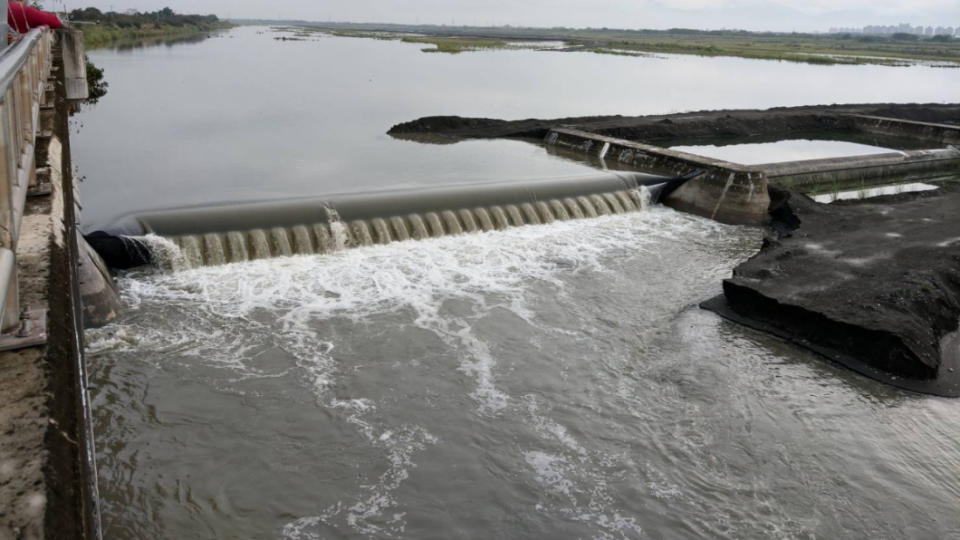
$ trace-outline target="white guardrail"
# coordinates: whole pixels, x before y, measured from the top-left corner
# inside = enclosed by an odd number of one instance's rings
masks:
[[[52,61],[53,32],[46,28],[38,28],[30,31],[0,53],[0,141],[0,316],[4,333],[20,326],[21,310],[17,274],[16,253],[20,235],[21,223],[28,190],[36,180],[34,150],[39,127],[39,110],[46,100],[45,86],[51,73]]]

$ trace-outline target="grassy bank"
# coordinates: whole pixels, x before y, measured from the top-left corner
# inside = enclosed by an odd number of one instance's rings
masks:
[[[319,32],[345,37],[390,39],[433,45],[424,52],[457,53],[480,50],[525,48],[540,49],[537,43],[545,41],[560,42],[559,50],[635,56],[642,56],[652,53],[686,54],[705,56],[725,56],[831,65],[842,64],[910,65],[924,63],[944,67],[960,67],[960,39],[898,39],[894,37],[784,33],[759,33],[742,31],[648,30],[490,27],[466,27],[339,23],[302,25],[297,27],[298,32]]]
[[[129,11],[121,13],[110,11],[105,12],[93,7],[72,10],[67,16],[84,34],[84,42],[87,50],[152,42],[193,38],[234,26],[221,21],[214,15],[179,14],[168,8],[152,12]]]
[[[172,40],[203,35],[227,29],[232,26],[225,23],[215,23],[213,24],[189,25],[176,26],[160,24],[144,25],[140,27],[120,27],[104,24],[91,24],[78,26],[84,35],[84,43],[87,50],[137,44],[143,42]]]

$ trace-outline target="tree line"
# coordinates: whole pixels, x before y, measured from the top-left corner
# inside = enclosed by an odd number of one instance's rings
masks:
[[[105,12],[93,7],[89,7],[81,9],[75,9],[69,13],[69,19],[73,21],[86,22],[110,25],[122,28],[130,27],[139,28],[145,25],[194,26],[215,24],[219,22],[217,15],[177,14],[169,6],[154,12],[147,12],[129,11],[121,13],[110,11]]]

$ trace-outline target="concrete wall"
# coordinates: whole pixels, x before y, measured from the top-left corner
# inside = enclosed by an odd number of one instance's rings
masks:
[[[768,180],[763,172],[727,162],[630,141],[623,140],[568,128],[556,128],[551,130],[546,139],[546,144],[580,151],[602,159],[647,172],[675,176],[686,174],[698,170],[704,170],[704,174],[686,183],[665,199],[664,203],[677,209],[731,224],[761,224],[767,220],[767,213],[770,200],[767,192]]]
[[[960,150],[953,148],[906,151],[854,157],[776,163],[756,166],[765,171],[772,183],[802,191],[816,191],[826,188],[861,187],[894,183],[903,183],[934,179],[960,172]]]
[[[4,434],[0,442],[0,488],[12,488],[9,493],[0,489],[0,538],[101,539],[97,481],[83,339],[83,312],[77,268],[81,263],[81,251],[77,240],[75,195],[71,164],[68,116],[73,104],[68,99],[61,38],[53,46],[53,72],[46,86],[48,98],[41,106],[33,168],[46,180],[31,190],[25,206],[17,251],[20,297],[25,316],[23,329],[40,329],[33,341],[11,344],[19,348],[0,353],[0,429]]]
[[[931,142],[931,147],[945,145],[960,145],[960,126],[897,119],[884,117],[864,115],[848,115],[854,119],[856,128],[866,132],[891,136],[916,138]]]
[[[765,221],[769,199],[766,186],[773,184],[806,192],[865,187],[885,184],[935,180],[960,172],[960,148],[946,145],[960,142],[960,127],[861,115],[849,115],[864,132],[923,140],[931,145],[931,149],[890,152],[872,155],[773,163],[748,166],[563,127],[552,129],[546,138],[548,146],[578,153],[603,164],[609,164],[620,169],[630,169],[669,175],[682,175],[697,169],[707,171],[704,175],[684,185],[664,201],[672,207],[727,223],[757,224]]]

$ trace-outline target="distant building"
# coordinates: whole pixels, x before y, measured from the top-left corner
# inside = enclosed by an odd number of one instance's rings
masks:
[[[901,23],[897,25],[869,25],[862,28],[840,27],[830,28],[829,33],[834,34],[861,34],[866,35],[889,36],[896,34],[907,34],[931,38],[935,36],[955,36],[960,37],[960,27],[938,26],[940,27],[926,26],[915,26],[905,23]]]

